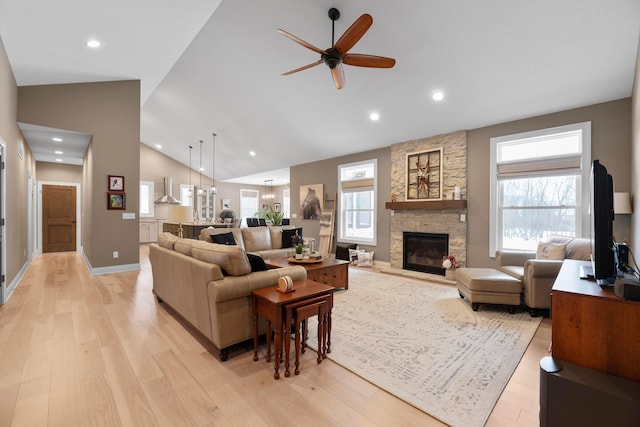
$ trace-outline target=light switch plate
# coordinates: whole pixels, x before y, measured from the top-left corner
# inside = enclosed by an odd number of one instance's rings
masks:
[[[135,213],[123,213],[122,215],[122,219],[135,219]]]

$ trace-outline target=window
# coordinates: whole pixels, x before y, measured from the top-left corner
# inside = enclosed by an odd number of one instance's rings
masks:
[[[590,168],[590,122],[576,124],[491,139],[491,207],[490,230],[490,256],[495,256],[495,251],[505,249],[512,250],[535,251],[539,241],[552,234],[575,236],[588,235],[588,215],[589,187],[583,184],[589,182]]]
[[[192,185],[180,184],[180,204],[183,206],[193,206],[193,191],[194,187]]]
[[[338,241],[347,243],[376,244],[376,182],[377,160],[369,160],[361,162],[339,165],[339,180],[340,184],[339,193],[339,224]]]
[[[250,218],[255,216],[255,214],[259,209],[259,194],[258,190],[240,189],[240,218]]]
[[[154,217],[154,182],[140,181],[140,217]]]
[[[284,190],[283,191],[283,197],[282,206],[283,218],[290,218],[290,189],[286,189]]]

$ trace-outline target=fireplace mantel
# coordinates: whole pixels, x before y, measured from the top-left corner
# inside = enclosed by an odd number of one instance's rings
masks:
[[[400,210],[465,210],[467,207],[467,200],[440,200],[438,201],[413,201],[391,202],[385,202],[385,209]]]

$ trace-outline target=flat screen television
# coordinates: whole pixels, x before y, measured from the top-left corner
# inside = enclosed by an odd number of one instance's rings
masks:
[[[613,204],[613,178],[607,171],[606,167],[597,160],[593,160],[590,179],[591,183],[590,213],[591,219],[591,256],[594,279],[601,285],[614,283],[617,275],[614,237],[613,232],[614,209]]]

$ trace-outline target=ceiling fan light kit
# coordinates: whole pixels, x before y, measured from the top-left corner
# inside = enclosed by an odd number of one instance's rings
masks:
[[[392,68],[395,64],[395,59],[391,58],[364,54],[349,53],[349,50],[361,39],[371,26],[373,22],[371,15],[367,14],[361,15],[344,33],[334,44],[335,36],[335,21],[339,19],[340,15],[339,9],[331,8],[328,13],[328,15],[332,22],[332,46],[325,50],[320,49],[301,39],[281,29],[276,31],[301,45],[321,55],[320,60],[284,73],[282,75],[289,75],[315,66],[324,63],[328,66],[337,89],[342,89],[345,84],[345,78],[342,64],[361,67],[378,68]]]

